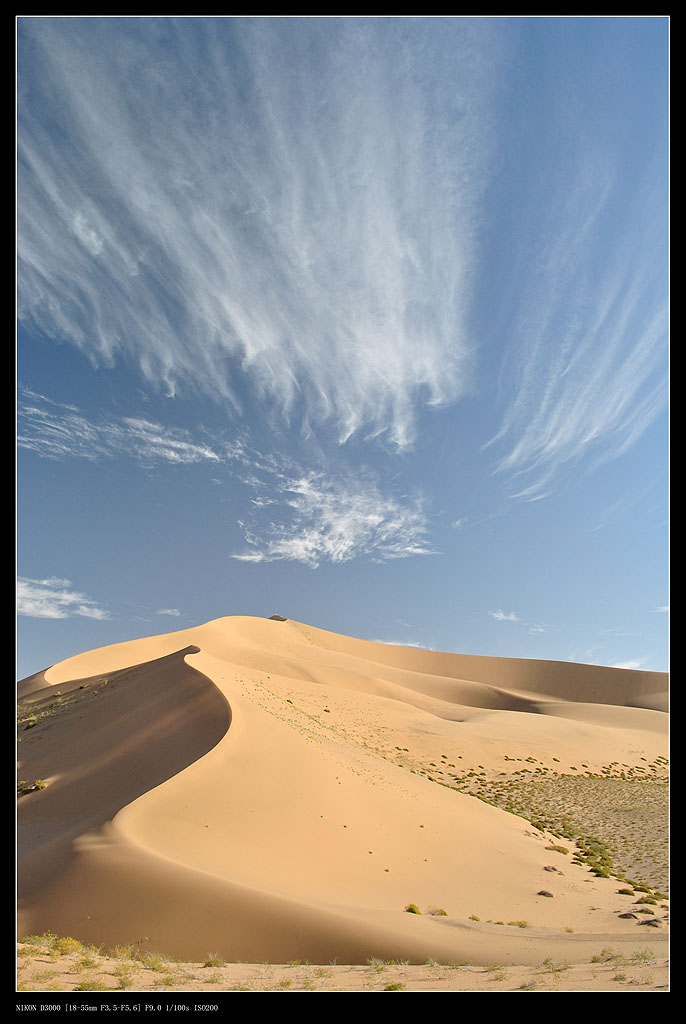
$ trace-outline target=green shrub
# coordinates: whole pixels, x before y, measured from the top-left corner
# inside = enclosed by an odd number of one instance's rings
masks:
[[[53,948],[60,954],[67,954],[77,952],[82,952],[84,947],[80,941],[71,937],[62,937],[55,940]]]
[[[414,903],[409,903],[404,909],[404,911],[413,914],[421,914],[421,911],[418,906]]]

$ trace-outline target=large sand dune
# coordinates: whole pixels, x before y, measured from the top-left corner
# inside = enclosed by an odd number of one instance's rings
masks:
[[[349,638],[292,621],[231,617],[182,631],[107,647],[68,659],[20,683],[19,777],[27,791],[19,798],[19,936],[48,930],[105,946],[130,943],[196,962],[214,951],[226,960],[361,963],[372,957],[418,961],[539,963],[548,956],[577,962],[610,945],[628,952],[646,947],[666,948],[665,910],[654,903],[651,928],[614,877],[598,877],[553,846],[566,842],[519,816],[468,794],[467,787],[548,783],[578,775],[592,785],[623,777],[637,795],[664,778],[667,748],[666,675],[567,663],[480,657],[401,648]],[[404,912],[412,902],[422,914]],[[46,788],[29,789],[40,778]]]

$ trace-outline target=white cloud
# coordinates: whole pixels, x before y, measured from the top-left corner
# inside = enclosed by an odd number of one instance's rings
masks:
[[[640,669],[644,663],[642,660],[635,659],[631,659],[623,662],[612,663],[614,664],[610,667],[625,669]]]
[[[285,516],[278,521],[273,519],[260,529],[240,523],[252,550],[234,554],[235,559],[256,562],[286,560],[297,561],[316,569],[322,562],[343,563],[364,555],[380,561],[437,553],[427,539],[428,522],[419,500],[400,499],[382,494],[376,482],[370,478],[331,478],[320,473],[310,472],[296,477],[283,476],[276,482],[277,497],[257,505],[279,506]]]
[[[405,640],[391,640],[374,638],[370,642],[383,644],[392,646],[403,647],[427,650],[434,650],[421,642],[416,642]]]
[[[17,443],[19,447],[32,451],[42,457],[57,460],[69,457],[78,457],[93,461],[116,456],[131,457],[144,464],[163,462],[175,464],[187,464],[206,461],[221,462],[222,455],[209,444],[196,442],[186,430],[166,426],[140,417],[102,418],[97,422],[89,419],[74,407],[57,403],[28,389],[22,389],[18,414]]]
[[[453,402],[466,390],[471,348],[467,320],[475,239],[492,144],[492,98],[499,69],[497,27],[492,23],[416,21],[410,46],[404,21],[187,20],[181,33],[174,19],[25,19],[20,25],[19,155],[22,185],[19,207],[19,315],[50,337],[70,341],[100,365],[126,359],[166,395],[193,388],[238,407],[248,379],[253,396],[306,424],[329,421],[342,442],[355,433],[385,436],[400,447],[412,442],[417,407]]]
[[[547,494],[560,475],[587,472],[629,450],[667,406],[667,229],[664,187],[633,193],[632,216],[618,218],[618,197],[626,186],[624,177],[629,161],[590,132],[585,123],[567,163],[556,172],[554,163],[542,174],[536,202],[521,207],[519,250],[521,263],[513,282],[506,329],[511,341],[501,373],[510,390],[503,389],[504,412],[499,430],[484,447],[496,450],[496,472],[506,475],[513,497],[536,501]]]
[[[669,605],[662,605],[664,606],[659,606],[654,609],[655,614],[656,613],[669,613]]]
[[[292,560],[316,567],[322,562],[342,563],[363,555],[381,561],[436,553],[428,538],[429,524],[420,499],[384,494],[374,474],[361,472],[353,476],[343,468],[336,477],[304,468],[277,452],[263,454],[243,440],[200,442],[188,431],[169,427],[141,417],[102,418],[96,423],[73,407],[57,403],[23,388],[18,419],[18,446],[55,461],[75,456],[93,461],[117,457],[131,458],[145,466],[160,464],[224,463],[251,492],[246,519],[237,521],[251,549],[232,556],[246,562]],[[157,614],[180,614],[168,609]]]
[[[178,609],[174,608],[168,608],[164,609],[159,609],[157,612],[158,615],[163,615],[177,617],[181,615],[181,613]]]
[[[61,619],[77,616],[103,620],[112,618],[110,613],[95,600],[82,593],[69,589],[72,585],[70,581],[53,577],[39,580],[21,577],[17,581],[16,599],[18,615],[36,618]]]
[[[514,612],[505,613],[500,609],[495,612],[489,611],[489,613],[492,617],[498,621],[509,621],[518,622],[522,621],[518,617]]]

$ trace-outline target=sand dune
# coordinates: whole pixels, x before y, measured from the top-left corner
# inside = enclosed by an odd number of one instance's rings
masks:
[[[633,782],[635,793],[664,784],[667,740],[667,678],[662,674],[564,663],[490,658],[407,649],[349,638],[289,620],[230,617],[182,631],[111,646],[70,658],[20,683],[19,777],[25,791],[19,801],[19,936],[48,930],[105,946],[130,944],[199,962],[212,951],[231,961],[365,963],[368,958],[484,963],[539,963],[548,956],[580,963],[608,944],[627,951],[666,946],[665,903],[642,906],[654,920],[643,927],[633,897],[619,893],[617,877],[600,877],[559,850],[563,839],[519,816],[468,794],[471,783],[492,786],[580,775],[579,785]],[[404,911],[415,903],[422,914]]]

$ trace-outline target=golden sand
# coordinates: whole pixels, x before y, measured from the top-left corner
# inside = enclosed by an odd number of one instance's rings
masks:
[[[19,684],[19,938],[49,932],[109,951],[121,947],[186,963],[163,974],[174,990],[245,985],[306,988],[433,987],[593,987],[641,984],[663,987],[667,945],[667,677],[663,674],[566,663],[489,658],[407,649],[349,638],[289,620],[230,617],[183,631],[107,647],[69,659]],[[200,966],[212,955],[227,964],[212,983]],[[234,971],[239,962],[268,967]]]

